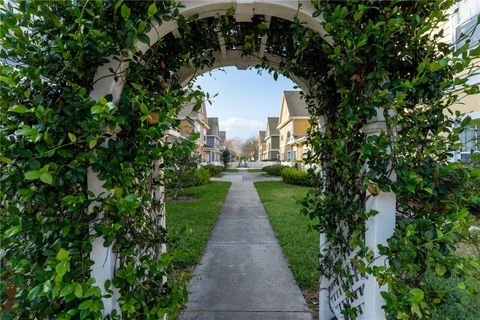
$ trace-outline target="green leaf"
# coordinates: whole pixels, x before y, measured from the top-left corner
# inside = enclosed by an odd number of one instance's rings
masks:
[[[40,172],[37,170],[32,170],[25,173],[25,179],[30,180],[35,180],[40,178]]]
[[[105,112],[104,111],[104,107],[101,105],[94,105],[91,109],[91,113],[93,114],[97,114]]]
[[[419,318],[422,318],[423,317],[420,309],[419,304],[415,303],[413,303],[411,307],[411,309],[412,313],[416,314]]]
[[[330,31],[333,29],[333,25],[330,23],[326,23],[324,26],[325,31],[329,32]]]
[[[354,17],[354,21],[356,21],[360,20],[363,15],[363,12],[361,11],[357,11],[356,13],[355,11]]]
[[[146,115],[147,113],[148,115],[149,111],[147,107],[143,104],[141,104],[140,107],[141,112]]]
[[[438,276],[442,276],[446,273],[446,269],[444,265],[442,264],[437,263],[435,266],[435,271]]]
[[[150,17],[156,14],[157,12],[158,11],[156,6],[155,3],[152,3],[148,8],[148,14]]]
[[[8,109],[8,111],[16,113],[22,113],[20,114],[26,113],[31,111],[25,106],[20,104],[19,105],[15,105]]]
[[[119,8],[122,3],[122,0],[118,0],[115,4],[114,9],[115,11]]]
[[[124,20],[126,21],[128,20],[130,16],[131,10],[126,4],[122,4],[121,10],[121,14]]]
[[[418,288],[413,288],[409,290],[410,297],[412,302],[417,303],[418,303],[424,300],[424,294],[423,290],[422,290]]]
[[[150,38],[145,34],[139,34],[138,36],[138,40],[148,45],[150,44]]]
[[[429,64],[429,66],[431,71],[434,72],[435,72],[443,68],[442,64],[440,63],[441,62],[435,61]]]
[[[39,293],[40,294],[43,287],[43,284],[40,284],[35,287],[29,292],[27,297],[29,301],[31,301],[38,297]]]
[[[460,282],[459,284],[458,282],[457,288],[462,289],[462,290],[466,288],[466,286],[464,282]]]
[[[48,184],[52,184],[53,182],[53,178],[51,174],[47,172],[45,172],[40,175],[40,180],[45,183]]]
[[[11,164],[12,162],[12,160],[10,158],[2,156],[1,158],[0,156],[1,161],[6,164]]]
[[[73,143],[77,141],[77,136],[76,138],[75,134],[69,132],[68,135],[69,138],[72,143],[73,141]]]
[[[56,274],[57,274],[61,277],[67,272],[69,268],[69,264],[68,261],[62,261],[56,265],[55,270]]]
[[[64,286],[60,292],[60,297],[65,297],[69,295],[73,292],[73,285],[69,284],[69,285]]]
[[[89,141],[89,148],[92,149],[97,145],[97,139],[93,139]]]
[[[64,250],[66,249],[61,248],[57,254],[56,257],[57,259],[63,261],[63,260],[67,260],[69,256],[68,251]]]
[[[78,307],[79,310],[86,310],[90,309],[90,308],[92,304],[92,300],[85,300],[85,301],[81,303]]]
[[[77,298],[82,298],[83,296],[83,290],[81,284],[78,283],[75,285],[74,294]]]
[[[5,238],[9,238],[14,236],[19,233],[22,229],[21,225],[17,225],[8,229],[4,232],[4,236]]]
[[[478,57],[480,56],[480,45],[475,48],[471,50],[469,51],[471,52],[469,52],[471,56]]]

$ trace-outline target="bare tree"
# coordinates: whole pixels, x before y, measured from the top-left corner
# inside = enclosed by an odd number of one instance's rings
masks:
[[[238,138],[234,138],[232,139],[227,139],[224,144],[226,149],[227,149],[231,152],[238,155],[241,153],[242,147],[242,142]]]
[[[254,136],[252,136],[245,141],[242,146],[242,153],[248,161],[249,160],[257,160],[258,158],[258,147],[259,145],[258,138]]]

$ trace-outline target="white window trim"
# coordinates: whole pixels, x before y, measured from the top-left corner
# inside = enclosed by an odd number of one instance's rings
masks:
[[[478,112],[473,112],[466,114],[461,117],[462,121],[465,117],[469,116],[472,120],[475,120],[480,119],[480,111],[476,111]],[[469,152],[457,151],[459,152],[455,152],[455,153],[452,160],[454,161],[458,161],[462,159],[461,158],[462,154],[470,154],[470,152]]]

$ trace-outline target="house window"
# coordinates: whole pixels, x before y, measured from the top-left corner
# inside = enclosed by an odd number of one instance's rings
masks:
[[[465,36],[461,37],[461,34],[468,35],[471,41],[470,46],[471,49],[477,45],[480,38],[480,27],[475,28],[477,21],[477,17],[480,13],[480,0],[464,0],[457,3],[457,12],[453,19],[453,30],[454,42],[457,48],[459,48],[464,45],[467,39]]]
[[[287,154],[287,161],[290,161],[291,159],[291,151],[288,151]]]
[[[469,159],[472,152],[476,153],[480,153],[480,124],[469,124],[465,129],[460,135],[460,140],[462,144],[462,148],[460,154],[460,161],[466,161]]]

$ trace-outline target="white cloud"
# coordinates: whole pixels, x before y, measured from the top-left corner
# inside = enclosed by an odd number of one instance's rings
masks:
[[[263,123],[257,120],[234,117],[232,117],[225,120],[219,119],[220,130],[226,131],[227,139],[230,139],[236,137],[243,139],[246,139],[252,136],[257,136],[259,130],[263,130],[267,123]]]

